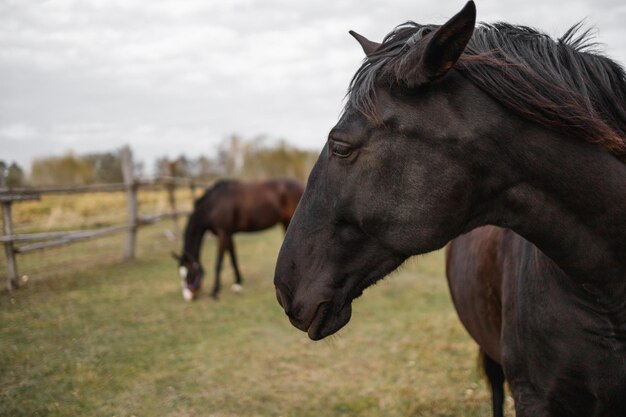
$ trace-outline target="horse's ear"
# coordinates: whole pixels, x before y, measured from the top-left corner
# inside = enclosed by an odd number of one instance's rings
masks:
[[[182,258],[181,256],[176,253],[177,252],[172,251],[171,254],[172,257],[178,262],[180,262]]]
[[[364,52],[368,57],[376,51],[381,45],[381,44],[369,40],[363,36],[351,30],[350,29],[349,34],[351,35],[358,41],[362,48]]]
[[[476,20],[476,8],[474,2],[471,0],[466,3],[463,9],[445,23],[432,34],[425,48],[421,58],[420,65],[422,73],[430,80],[443,76],[452,68],[463,52],[473,34]]]
[[[443,76],[452,68],[463,52],[472,36],[476,22],[476,7],[471,0],[465,4],[462,10],[441,26],[433,33],[425,36],[426,45],[414,43],[413,49],[408,55],[405,62],[409,68],[403,68],[403,77],[408,85],[412,87],[422,84]]]

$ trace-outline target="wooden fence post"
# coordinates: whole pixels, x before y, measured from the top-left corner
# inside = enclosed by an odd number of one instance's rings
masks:
[[[19,284],[17,272],[17,266],[15,258],[15,252],[13,246],[13,242],[7,240],[4,244],[6,260],[7,260],[8,275],[7,286],[10,292],[11,291],[18,288]],[[3,231],[5,236],[12,235],[13,233],[12,226],[11,205],[11,201],[2,201],[3,217]]]
[[[194,181],[192,180],[191,179],[190,186],[190,190],[192,201],[192,206],[195,201],[196,197],[195,198],[196,190],[196,185]]]
[[[169,177],[166,184],[170,209],[172,214],[173,228],[174,234],[177,239],[180,239],[181,236],[178,221],[178,216],[176,208],[176,201],[175,197],[176,185],[176,181],[175,177],[176,173],[176,162],[168,162],[168,171]]]
[[[134,171],[132,153],[128,146],[120,150],[120,156],[124,181],[126,187],[128,222],[128,230],[126,242],[124,250],[124,260],[132,260],[135,256],[135,252],[138,223],[138,206],[137,191],[138,187],[134,177]]]

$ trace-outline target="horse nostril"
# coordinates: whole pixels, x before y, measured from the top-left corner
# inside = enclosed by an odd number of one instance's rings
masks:
[[[278,287],[276,287],[276,297],[278,302],[288,316],[291,316],[292,308],[289,296],[286,294],[284,290],[282,290]]]

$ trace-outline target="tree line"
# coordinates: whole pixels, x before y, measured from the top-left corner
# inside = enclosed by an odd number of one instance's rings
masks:
[[[24,185],[26,181],[26,176],[23,169],[15,162],[8,163],[0,159],[0,188],[11,187],[18,187]]]
[[[300,149],[288,144],[285,140],[269,141],[263,137],[245,139],[237,135],[231,135],[219,144],[217,154],[211,157],[205,155],[189,156],[182,154],[173,159],[165,156],[157,159],[153,171],[155,176],[173,176],[210,181],[219,178],[261,179],[279,177],[294,177],[305,181],[319,153]],[[41,186],[74,186],[105,183],[119,183],[123,181],[119,151],[79,155],[69,153],[64,155],[39,158],[32,161],[29,176],[13,161],[10,165],[0,160],[0,187]],[[144,176],[145,167],[143,163],[137,163],[135,168],[139,176]]]

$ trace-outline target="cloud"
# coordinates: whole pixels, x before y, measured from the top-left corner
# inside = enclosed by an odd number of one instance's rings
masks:
[[[325,3],[287,0],[239,0],[217,1],[193,0],[99,0],[83,1],[69,0],[33,1],[5,0],[0,3],[0,143],[4,152],[26,165],[33,155],[64,152],[69,148],[80,150],[104,150],[130,143],[139,155],[169,154],[211,152],[216,142],[229,134],[281,136],[294,143],[311,148],[321,148],[328,131],[336,121],[349,80],[362,59],[362,52],[346,31],[352,28],[377,41],[396,25],[408,20],[439,23],[457,12],[459,1],[449,0],[420,4],[407,0],[398,0],[391,5],[372,0],[337,0]],[[478,5],[479,19],[489,21],[500,20],[532,25],[558,36],[570,25],[585,17],[600,29],[599,41],[607,45],[607,53],[626,63],[626,48],[623,44],[626,7],[621,0],[573,0],[564,7],[561,1],[504,2],[496,0],[481,0]]]

